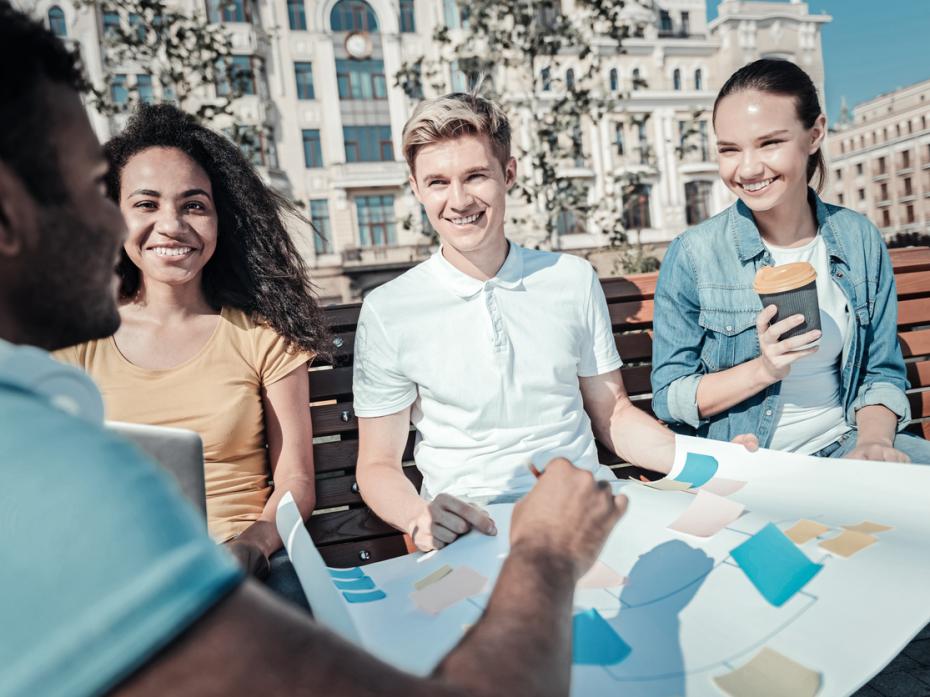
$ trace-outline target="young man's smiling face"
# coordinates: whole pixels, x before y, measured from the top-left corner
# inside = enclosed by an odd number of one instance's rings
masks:
[[[486,135],[467,135],[424,146],[417,152],[414,164],[415,173],[410,177],[411,186],[417,199],[424,207],[430,222],[445,246],[451,247],[463,255],[479,254],[499,245],[503,239],[506,201],[506,195],[515,182],[516,163],[512,156],[504,165],[496,156]]]

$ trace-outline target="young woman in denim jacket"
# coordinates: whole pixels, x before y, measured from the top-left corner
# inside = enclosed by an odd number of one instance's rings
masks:
[[[816,173],[822,185],[824,164],[820,148],[826,131],[815,87],[805,72],[789,61],[763,59],[743,67],[728,80],[717,97],[713,115],[721,180],[740,200],[722,213],[683,233],[671,244],[661,267],[655,298],[652,384],[654,413],[666,423],[725,441],[740,433],[756,433],[761,446],[820,456],[930,463],[930,443],[900,431],[910,419],[904,363],[897,339],[897,307],[892,267],[880,233],[865,217],[842,207],[825,204],[807,184]],[[774,304],[764,308],[752,285],[758,268],[800,260],[809,261],[818,271],[818,292],[823,330],[781,340],[781,335],[804,321],[800,314],[769,324],[777,312]],[[801,349],[819,338],[819,346]]]

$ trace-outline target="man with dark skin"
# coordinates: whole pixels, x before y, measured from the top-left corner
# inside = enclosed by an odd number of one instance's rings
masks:
[[[103,191],[107,166],[79,98],[77,72],[59,40],[0,0],[0,64],[16,67],[18,74],[0,85],[0,469],[20,485],[0,488],[0,506],[6,536],[0,617],[11,619],[0,642],[0,685],[11,685],[11,694],[217,695],[567,695],[571,664],[571,613],[574,585],[595,560],[608,535],[625,510],[628,501],[565,460],[552,461],[532,492],[513,511],[510,552],[484,615],[427,679],[405,674],[344,641],[280,601],[252,580],[243,580],[234,563],[197,529],[194,517],[149,463],[94,424],[62,412],[21,374],[12,374],[10,357],[26,357],[41,370],[47,368],[45,351],[110,334],[119,326],[113,269],[125,232],[121,214]],[[179,583],[180,573],[154,575],[148,572],[169,557],[177,562],[177,549],[198,554],[197,578],[211,581],[210,592]],[[153,596],[163,619],[178,593],[190,600],[172,623],[152,621]],[[107,623],[107,614],[86,611],[112,607],[116,597],[124,604],[118,622]],[[38,437],[24,436],[41,421],[55,426]],[[124,593],[142,578],[147,596]],[[122,455],[117,463],[105,463],[114,452]]]

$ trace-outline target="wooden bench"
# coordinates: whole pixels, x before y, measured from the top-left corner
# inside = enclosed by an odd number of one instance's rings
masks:
[[[332,365],[319,366],[310,371],[311,412],[314,432],[317,509],[308,523],[308,527],[325,560],[332,566],[348,566],[373,562],[404,554],[407,550],[401,534],[371,513],[360,497],[354,474],[357,455],[357,422],[352,410],[352,365],[355,330],[360,304],[328,307],[326,314],[334,335],[335,355]],[[911,247],[891,251],[899,302],[899,336],[912,388],[908,394],[914,418],[911,429],[930,438],[930,324],[930,247]],[[624,361],[623,376],[628,392],[641,408],[651,413],[650,363],[651,359],[653,300],[657,273],[605,279],[602,283],[607,299],[617,346]],[[412,462],[414,435],[411,431],[404,457],[406,475],[419,487],[421,477]],[[600,448],[601,461],[618,469],[632,470],[604,448]]]

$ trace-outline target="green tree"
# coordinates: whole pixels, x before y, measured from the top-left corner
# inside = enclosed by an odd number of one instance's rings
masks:
[[[211,22],[205,13],[188,14],[177,8],[177,3],[164,0],[78,0],[76,6],[96,13],[100,25],[103,74],[103,84],[92,88],[90,99],[92,106],[102,114],[110,116],[131,111],[139,102],[169,102],[196,116],[208,125],[221,129],[248,152],[259,152],[261,131],[268,135],[268,126],[244,125],[235,117],[233,105],[242,95],[254,92],[261,79],[261,66],[251,63],[247,67],[234,59],[230,34],[222,24]],[[220,14],[230,8],[232,4],[218,1],[216,9]]]
[[[514,126],[514,150],[520,164],[515,194],[525,204],[510,222],[525,231],[534,231],[538,246],[551,246],[560,231],[574,227],[607,234],[613,246],[619,247],[627,271],[648,264],[639,253],[623,253],[627,237],[621,201],[640,184],[639,176],[626,170],[605,173],[601,196],[595,197],[588,162],[591,154],[583,132],[606,117],[622,112],[622,100],[629,95],[608,88],[609,61],[623,50],[623,41],[631,36],[641,36],[653,13],[636,2],[624,0],[575,0],[565,13],[559,0],[473,0],[459,4],[459,15],[446,17],[446,25],[435,30],[432,51],[402,66],[396,81],[412,99],[456,89],[475,90],[501,104]],[[641,163],[654,164],[654,157],[648,149],[640,156]]]

